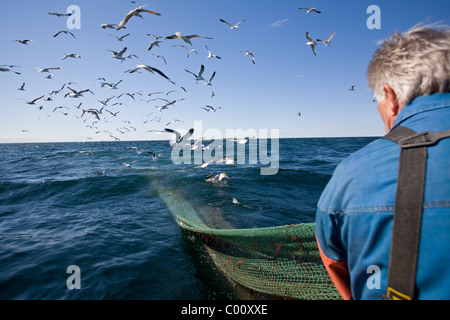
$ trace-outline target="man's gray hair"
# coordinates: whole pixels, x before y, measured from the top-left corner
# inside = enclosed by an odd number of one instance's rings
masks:
[[[375,97],[379,102],[385,99],[383,87],[386,83],[393,89],[401,106],[405,106],[411,102],[417,97],[434,93],[450,92],[450,29],[446,26],[436,27],[419,24],[404,34],[397,32],[383,42],[381,46],[375,53],[368,67],[367,76],[369,86],[374,92]]]

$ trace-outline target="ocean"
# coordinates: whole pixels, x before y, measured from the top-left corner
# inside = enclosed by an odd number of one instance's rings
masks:
[[[199,241],[179,228],[171,213],[158,195],[158,187],[162,185],[182,195],[191,206],[205,215],[212,211],[233,228],[267,227],[314,221],[317,201],[336,167],[344,158],[373,141],[375,137],[354,138],[304,138],[279,140],[279,161],[276,174],[261,175],[262,164],[249,161],[234,164],[214,163],[204,168],[197,168],[195,163],[174,164],[168,141],[140,141],[0,144],[0,300],[232,300],[243,298],[239,289],[218,271]],[[226,172],[230,177],[218,182],[205,181],[207,174]],[[163,154],[154,158],[148,151]]]

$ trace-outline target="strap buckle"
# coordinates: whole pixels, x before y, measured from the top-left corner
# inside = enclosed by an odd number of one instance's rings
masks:
[[[391,287],[388,287],[386,294],[383,297],[384,300],[412,300],[412,298],[407,295],[400,292],[396,290]]]
[[[403,149],[413,148],[433,145],[436,144],[439,140],[443,138],[443,135],[439,132],[426,131],[426,132],[416,134],[405,138],[400,140],[398,144]]]

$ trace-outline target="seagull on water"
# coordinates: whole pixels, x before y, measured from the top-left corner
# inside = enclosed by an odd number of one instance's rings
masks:
[[[245,19],[244,19],[235,24],[234,25],[222,19],[218,19],[222,22],[228,25],[229,25],[231,30],[235,29],[239,27],[239,23],[240,24],[245,21],[247,20]]]
[[[248,50],[243,50],[240,52],[245,52],[245,56],[251,56],[253,64],[255,64],[255,60],[253,52]]]
[[[122,21],[119,24],[116,30],[119,30],[124,27],[127,22],[128,22],[130,18],[134,16],[139,17],[142,19],[143,19],[141,13],[144,12],[150,13],[155,15],[160,16],[161,14],[155,11],[142,8],[145,6],[139,6],[139,7],[132,10],[128,13],[126,15]]]
[[[212,174],[212,173],[207,175],[206,177],[206,181],[215,182],[219,182],[223,180],[225,178],[231,178],[231,176],[223,172],[219,174]]]
[[[321,40],[319,39],[315,40],[321,42],[325,44],[325,46],[328,46],[330,40],[332,39],[336,32],[336,30],[325,40]]]
[[[315,12],[320,14],[322,12],[320,11],[319,11],[315,8],[298,8],[301,10],[307,10],[306,13],[307,14],[312,13],[310,12]]]
[[[197,35],[198,34],[187,35],[185,36],[180,33],[182,32],[176,32],[175,34],[168,36],[164,39],[181,39],[185,42],[191,45],[192,45],[191,38],[198,38],[213,39],[208,37]]]
[[[164,74],[164,73],[157,69],[148,65],[137,65],[136,68],[127,70],[123,72],[133,73],[138,71],[141,69],[148,71],[152,73],[156,72],[157,73],[163,77],[169,80],[171,79]]]
[[[308,43],[307,41],[306,45],[310,45],[312,50],[315,56],[316,54],[316,49],[315,51],[316,42],[313,41],[309,34],[309,32],[306,32],[306,38],[308,39]]]
[[[178,131],[168,128],[163,129],[167,132],[176,134],[175,135],[175,139],[171,139],[169,142],[170,146],[173,147],[177,145],[179,143],[188,138],[193,134],[194,130],[192,127],[183,137]]]
[[[204,65],[201,65],[200,69],[198,74],[194,74],[194,73],[186,69],[184,70],[187,72],[195,76],[197,82],[198,81],[206,81],[202,76],[203,73],[205,68]]]

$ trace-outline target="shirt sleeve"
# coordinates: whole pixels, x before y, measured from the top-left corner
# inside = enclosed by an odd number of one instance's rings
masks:
[[[317,211],[315,229],[316,227],[316,238],[323,263],[333,283],[343,299],[348,300],[352,299],[349,270],[347,263],[347,255],[343,248],[339,239],[339,228],[339,216],[328,213],[320,209],[320,206]]]

